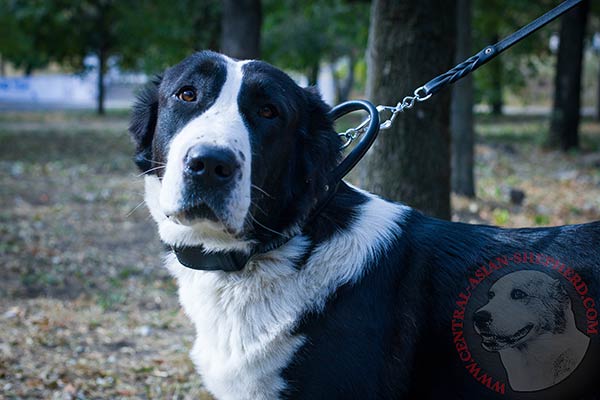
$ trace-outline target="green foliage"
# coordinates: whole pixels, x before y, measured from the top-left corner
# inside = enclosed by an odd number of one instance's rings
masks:
[[[217,48],[220,28],[220,3],[216,0],[187,0],[169,1],[163,0],[151,2],[142,0],[121,1],[115,0],[0,0],[0,54],[18,67],[30,69],[44,67],[52,60],[80,71],[83,67],[83,60],[88,55],[102,52],[116,60],[119,65],[125,68],[155,73],[178,61],[193,51],[202,48]]]
[[[219,45],[221,5],[219,0],[190,0],[145,2],[138,0],[134,2],[128,2],[122,11],[120,34],[123,48],[119,55],[120,65],[128,69],[141,70],[150,73],[157,73],[179,61],[194,51],[205,49],[218,50]],[[140,3],[135,5],[131,3]]]
[[[0,54],[18,67],[32,69],[45,67],[51,60],[80,71],[86,56],[103,52],[117,62],[121,68],[157,73],[194,51],[202,49],[219,49],[221,5],[219,0],[146,1],[142,0],[119,1],[115,0],[0,0]],[[297,2],[293,0],[263,0],[263,48],[265,58],[281,67],[302,72],[315,71],[321,61],[330,61],[351,54],[356,61],[362,58],[367,41],[369,20],[369,1],[334,0]]]
[[[514,91],[524,86],[527,75],[535,75],[539,66],[547,63],[539,63],[540,59],[547,60],[551,56],[548,44],[550,36],[557,28],[556,21],[516,45],[488,65],[475,73],[476,102],[484,100],[492,104],[502,100],[502,88],[509,88]],[[473,53],[488,45],[492,44],[502,39],[556,6],[556,2],[551,0],[540,0],[533,2],[518,0],[473,0]]]
[[[550,216],[543,214],[536,214],[534,217],[534,223],[535,225],[546,226],[550,224]]]
[[[509,222],[510,218],[510,214],[508,210],[504,209],[494,209],[492,213],[493,221],[495,225],[501,225],[499,226],[505,225]]]
[[[53,2],[46,2],[42,0],[33,0],[29,1],[19,0],[0,0],[0,52],[5,60],[13,62],[17,67],[24,68],[27,73],[36,68],[44,67],[50,61],[51,44],[58,39],[57,30],[64,15],[56,12]]]
[[[263,4],[265,17],[263,24],[263,40],[262,49],[264,58],[278,66],[296,71],[312,73],[321,61],[332,61],[344,56],[352,54],[357,58],[362,57],[367,41],[369,21],[369,2],[334,0],[321,1],[313,0],[299,2],[292,0],[265,0]]]
[[[202,49],[219,49],[221,2],[217,0],[159,0],[155,1],[139,0],[0,0],[0,53],[4,59],[28,71],[46,66],[52,60],[76,70],[82,70],[85,56],[104,50],[122,68],[156,74],[194,51]],[[291,0],[263,0],[262,52],[265,59],[283,68],[311,75],[316,73],[321,62],[334,60],[351,55],[359,84],[365,74],[364,53],[368,38],[370,2],[354,0],[309,0],[302,2]],[[514,91],[524,86],[527,77],[536,74],[540,66],[547,65],[551,55],[548,48],[548,38],[559,26],[555,22],[505,53],[496,61],[476,72],[475,81],[478,100],[498,101],[498,87],[507,87]],[[555,0],[538,0],[534,2],[519,0],[473,0],[473,52],[511,33],[556,5]],[[344,65],[337,71],[338,79],[348,74],[348,65]],[[592,8],[599,15],[600,7],[593,1]]]
[[[592,15],[597,17],[598,16],[600,15],[600,2],[595,1],[591,1],[590,11]]]

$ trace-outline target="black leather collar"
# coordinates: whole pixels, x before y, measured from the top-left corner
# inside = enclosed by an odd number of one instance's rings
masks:
[[[172,247],[173,252],[181,264],[186,267],[194,270],[235,272],[243,269],[253,257],[269,252],[282,246],[291,240],[294,236],[287,238],[279,238],[256,248],[249,254],[239,251],[207,252],[202,245],[197,246],[181,247]],[[331,187],[327,187],[327,193],[323,198],[316,206],[304,225],[309,224],[315,217],[319,215],[335,195],[339,186],[339,183]],[[305,262],[307,256],[300,258]]]
[[[238,271],[242,270],[249,261],[253,254],[249,254],[239,251],[217,252],[208,252],[201,246],[195,246],[191,247],[173,247],[172,249],[179,262],[186,267],[196,270],[214,271],[219,270],[230,272]]]
[[[233,272],[240,271],[250,262],[252,258],[276,249],[289,242],[294,236],[287,238],[282,238],[272,241],[265,245],[257,246],[250,254],[240,251],[234,251],[212,252],[206,251],[202,245],[186,247],[171,247],[179,262],[186,267],[196,270],[213,271],[219,270],[227,272]]]

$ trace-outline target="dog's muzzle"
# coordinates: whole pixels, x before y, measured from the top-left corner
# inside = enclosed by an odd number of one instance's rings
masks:
[[[492,320],[492,317],[490,312],[483,310],[478,310],[473,316],[473,321],[476,328],[481,331],[485,331],[485,330],[489,329],[489,326]]]

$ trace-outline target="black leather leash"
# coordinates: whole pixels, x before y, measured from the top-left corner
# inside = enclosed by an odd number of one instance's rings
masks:
[[[486,47],[478,53],[464,61],[445,73],[431,80],[422,86],[425,95],[431,95],[436,93],[444,87],[457,81],[489,61],[517,43],[565,13],[583,1],[584,0],[567,0],[548,12],[497,43]]]
[[[443,74],[436,77],[414,91],[413,96],[407,96],[395,106],[381,106],[376,107],[370,102],[363,100],[356,100],[343,103],[333,108],[330,112],[330,117],[334,120],[354,111],[363,110],[368,112],[368,118],[355,128],[350,128],[345,132],[338,135],[345,140],[342,148],[349,146],[356,138],[361,137],[359,142],[350,153],[331,173],[329,181],[323,189],[324,194],[311,213],[305,225],[319,215],[336,193],[338,187],[343,178],[356,164],[364,156],[375,140],[380,130],[388,129],[392,124],[398,113],[413,107],[415,103],[424,101],[445,87],[457,81],[475,70],[506,50],[579,4],[584,0],[566,0],[558,6],[494,45],[488,46],[475,55],[462,62]],[[256,256],[264,254],[281,246],[289,241],[291,238],[279,238],[265,245],[260,245],[249,254],[239,251],[215,252],[208,252],[201,246],[171,248],[181,264],[191,269],[212,271],[219,270],[229,272],[240,271]],[[380,125],[380,114],[383,110],[391,112],[391,117]]]

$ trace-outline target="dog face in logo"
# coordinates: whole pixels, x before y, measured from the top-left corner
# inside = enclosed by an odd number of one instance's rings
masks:
[[[507,373],[510,385],[514,391],[533,391],[545,389],[558,383],[570,375],[584,358],[590,339],[577,329],[570,298],[566,290],[559,280],[539,271],[524,270],[508,274],[496,281],[488,291],[488,302],[474,313],[473,318],[475,331],[482,337],[482,347],[487,351],[499,353],[501,361]]]
[[[500,278],[488,291],[488,303],[475,312],[473,318],[475,330],[483,339],[482,346],[489,351],[498,351],[506,348],[518,346],[541,335],[563,333],[566,328],[566,313],[572,313],[570,300],[566,291],[559,281],[541,272],[535,271],[519,271]]]

